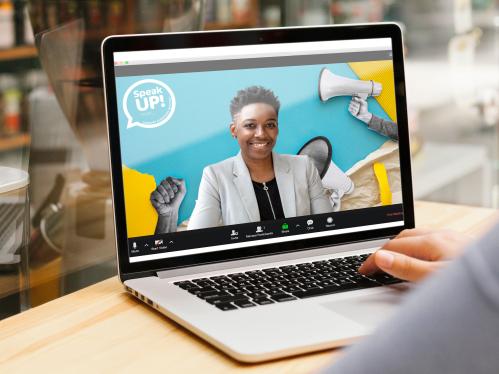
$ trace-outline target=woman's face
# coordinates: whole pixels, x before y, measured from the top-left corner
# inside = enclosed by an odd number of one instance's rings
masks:
[[[277,113],[271,105],[263,103],[255,103],[244,106],[241,110],[235,117],[233,122],[230,127],[231,133],[238,141],[242,154],[247,158],[254,160],[259,160],[269,158],[276,142],[278,133],[278,128]]]

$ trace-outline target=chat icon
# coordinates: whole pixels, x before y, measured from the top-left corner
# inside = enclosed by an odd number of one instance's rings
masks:
[[[140,127],[146,129],[150,129],[160,127],[169,121],[174,113],[176,105],[175,95],[170,87],[162,81],[154,79],[143,79],[132,84],[125,92],[123,99],[122,106],[124,114],[127,120],[127,129],[134,127]]]

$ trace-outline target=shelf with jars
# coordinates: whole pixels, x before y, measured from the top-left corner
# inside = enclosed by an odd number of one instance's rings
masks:
[[[27,104],[29,92],[32,88],[28,78],[33,70],[40,71],[37,55],[37,48],[33,45],[34,39],[25,1],[0,0],[0,157],[0,164],[8,164],[10,159],[4,159],[8,154],[26,149],[31,142],[28,126]]]

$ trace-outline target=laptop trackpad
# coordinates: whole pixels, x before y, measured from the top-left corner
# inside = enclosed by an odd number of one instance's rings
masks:
[[[321,305],[334,312],[351,319],[360,324],[372,329],[377,326],[386,319],[390,317],[395,310],[395,306],[399,304],[402,298],[406,293],[401,290],[402,287],[391,287],[379,292],[367,295],[361,295],[341,300],[322,303]]]

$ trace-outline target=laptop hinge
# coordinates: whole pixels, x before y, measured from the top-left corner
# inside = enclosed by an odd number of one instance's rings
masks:
[[[158,271],[156,275],[160,278],[169,278],[192,275],[202,273],[258,265],[269,264],[278,262],[295,260],[340,253],[379,247],[385,243],[388,239],[380,239],[376,240],[366,241],[334,246],[328,246],[315,248],[293,252],[273,255],[256,257],[245,259],[201,265],[193,266],[182,268]]]

